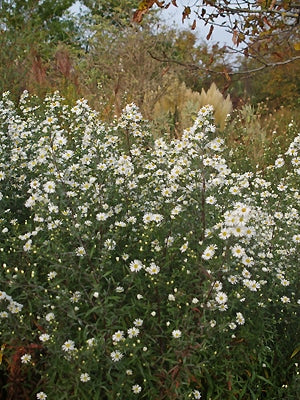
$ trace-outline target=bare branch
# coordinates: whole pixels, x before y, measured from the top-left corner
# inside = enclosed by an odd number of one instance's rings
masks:
[[[245,8],[238,8],[224,7],[223,9],[225,13],[232,14],[238,14],[236,13],[243,14],[257,14],[278,15],[290,18],[295,18],[296,20],[299,16],[299,13],[294,13],[280,10],[276,10],[272,9],[273,10],[268,9],[264,10],[265,9],[257,9],[253,10]]]
[[[244,71],[238,71],[229,73],[230,75],[234,75],[245,74],[254,73],[270,67],[275,67],[288,64],[293,62],[297,60],[300,60],[300,56],[296,56],[287,60],[279,62],[267,63],[263,65],[260,67],[254,68],[250,70]]]
[[[280,66],[288,64],[297,60],[300,60],[300,56],[296,56],[284,61],[275,62],[269,63],[263,63],[263,65],[259,67],[248,70],[240,71],[242,70],[236,71],[217,71],[213,69],[209,68],[205,66],[201,66],[194,64],[186,63],[176,60],[168,58],[161,58],[154,55],[148,50],[148,54],[154,59],[160,62],[167,63],[173,63],[192,70],[202,70],[214,74],[225,75],[226,74],[231,76],[240,75],[247,75],[253,73],[255,73],[267,68]]]

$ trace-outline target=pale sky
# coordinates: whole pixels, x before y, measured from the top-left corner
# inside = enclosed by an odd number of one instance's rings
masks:
[[[184,8],[183,5],[190,6],[194,5],[196,0],[176,0],[178,7],[170,5],[168,9],[161,11],[162,18],[168,25],[173,26],[175,25],[178,29],[190,29],[190,28],[195,18],[196,20],[196,27],[193,33],[200,39],[205,39],[209,32],[210,26],[209,24],[205,26],[192,12],[189,19],[187,17],[182,24],[182,12]],[[226,44],[231,46],[233,45],[232,38],[232,34],[230,34],[223,28],[215,26],[214,30],[209,42],[213,44],[218,42],[222,45]]]
[[[161,18],[163,22],[167,25],[180,29],[184,29],[189,30],[195,18],[197,23],[196,28],[193,32],[198,38],[204,40],[209,32],[210,26],[209,24],[205,26],[202,22],[198,20],[196,16],[192,12],[189,19],[187,17],[182,24],[182,13],[184,6],[191,6],[191,8],[195,4],[195,0],[176,0],[178,7],[176,7],[171,4],[168,9],[161,10]],[[233,45],[232,38],[232,34],[230,34],[223,28],[215,26],[213,33],[208,43],[213,44],[218,42],[222,45],[226,44],[231,46]],[[80,4],[78,0],[74,5],[70,8],[71,12],[77,13],[79,12]]]

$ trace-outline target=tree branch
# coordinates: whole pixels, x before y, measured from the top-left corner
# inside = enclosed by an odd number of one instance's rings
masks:
[[[283,11],[279,10],[261,9],[257,9],[253,10],[245,8],[240,8],[222,7],[222,13],[235,14],[265,14],[269,15],[271,14],[275,15],[279,15],[290,18],[296,18],[296,20],[299,16],[299,14],[297,13],[288,12],[284,10]]]
[[[183,67],[188,68],[195,70],[202,70],[214,74],[225,75],[223,76],[230,75],[232,76],[237,75],[244,75],[258,72],[264,69],[288,64],[297,60],[300,60],[300,56],[296,56],[284,61],[275,62],[271,63],[264,63],[262,66],[248,70],[240,71],[217,71],[204,66],[199,66],[199,65],[181,62],[177,60],[166,58],[161,58],[154,55],[148,50],[148,54],[154,59],[160,62],[167,63],[171,63],[179,65]]]

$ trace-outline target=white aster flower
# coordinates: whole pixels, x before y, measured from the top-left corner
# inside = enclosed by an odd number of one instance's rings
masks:
[[[118,342],[123,340],[124,338],[124,331],[119,330],[117,331],[112,335],[112,339],[114,342]]]
[[[97,214],[96,215],[96,219],[99,221],[104,221],[110,216],[106,213],[102,212]]]
[[[67,340],[62,346],[62,350],[66,352],[70,352],[75,350],[75,345],[74,341],[70,340]]]
[[[55,188],[56,186],[54,182],[53,181],[49,181],[47,182],[43,185],[43,187],[45,192],[48,193],[53,193],[55,192]]]
[[[282,303],[286,304],[284,303],[290,303],[290,298],[289,298],[286,296],[282,296],[281,299]]]
[[[28,353],[24,354],[21,358],[21,363],[26,364],[30,363],[32,356],[29,354]]]
[[[88,347],[94,347],[96,344],[96,339],[94,338],[89,338],[91,339],[87,339],[87,342],[86,340]]]
[[[37,393],[36,398],[39,400],[46,400],[47,396],[46,393],[42,392],[38,392],[40,393]]]
[[[193,393],[194,399],[197,400],[201,399],[201,395],[200,391],[196,390],[194,390]]]
[[[140,331],[137,327],[131,327],[133,328],[129,328],[127,332],[128,333],[128,337],[131,338],[137,337],[139,335]]]
[[[219,281],[215,281],[213,285],[213,289],[217,291],[221,291],[223,286],[221,282]]]
[[[228,309],[228,305],[226,303],[222,303],[224,304],[220,304],[218,307],[218,310],[222,312],[226,311]]]
[[[278,157],[276,161],[275,162],[275,168],[279,168],[283,166],[284,164],[285,163],[283,158],[282,157]]]
[[[32,240],[30,239],[24,244],[23,249],[23,250],[27,252],[28,250],[29,252],[32,246]]]
[[[0,313],[0,317],[1,319],[8,318],[8,313],[5,311],[1,311]]]
[[[180,248],[181,253],[185,252],[188,248],[188,241],[184,243]]]
[[[140,385],[136,384],[132,386],[132,390],[134,394],[136,394],[140,393],[142,389]]]
[[[55,316],[53,312],[49,312],[51,313],[46,314],[45,318],[47,322],[48,321],[49,322],[55,319]]]
[[[85,249],[83,249],[85,248],[81,246],[75,249],[75,251],[77,256],[81,257],[85,255],[86,253]]]
[[[152,214],[150,213],[146,213],[143,217],[143,221],[146,225],[147,224],[153,221],[152,216]]]
[[[84,383],[88,382],[90,379],[90,377],[88,373],[82,373],[80,376],[80,381]]]
[[[46,333],[42,334],[39,336],[40,341],[45,342],[49,340],[50,339],[50,335],[48,334],[44,334]]]
[[[245,256],[242,257],[242,263],[247,266],[251,266],[255,263],[254,262],[253,258],[245,255]]]
[[[202,257],[204,260],[208,260],[212,258],[214,256],[216,248],[216,245],[210,245],[212,246],[208,246],[205,250],[202,255]]]
[[[214,196],[210,196],[206,198],[206,203],[209,204],[215,204],[216,202],[216,198]]]
[[[297,235],[293,235],[292,239],[294,242],[299,244],[300,242],[300,234],[295,234]]]
[[[218,236],[222,239],[224,240],[230,237],[231,233],[228,229],[224,228],[220,231],[220,232]]]
[[[284,286],[289,286],[290,285],[290,281],[284,278],[281,280],[281,285]]]
[[[235,246],[231,248],[232,253],[234,257],[240,258],[244,256],[245,255],[245,251],[244,248],[239,245],[235,245]]]
[[[182,334],[180,330],[173,330],[172,332],[172,336],[177,339],[178,337],[179,339],[182,335]]]
[[[158,267],[153,261],[151,264],[150,262],[150,266],[146,268],[146,272],[150,274],[151,275],[155,275],[159,273],[160,271],[159,265]]]
[[[47,274],[49,275],[47,275],[49,280],[50,280],[54,279],[57,275],[57,272],[53,271],[52,271]]]
[[[236,320],[237,324],[242,325],[244,325],[245,321],[244,317],[243,317],[242,313],[238,312],[236,314]]]
[[[111,352],[110,355],[113,362],[117,362],[121,360],[123,358],[123,354],[118,350]]]
[[[134,325],[139,327],[143,325],[143,320],[139,318],[138,318],[134,320]]]
[[[232,283],[232,285],[235,285],[236,284],[238,280],[236,276],[232,275],[231,274],[228,278],[228,282]]]
[[[136,259],[130,263],[129,267],[131,271],[132,272],[136,272],[140,271],[143,267],[143,265],[141,261]]]
[[[223,292],[219,291],[216,296],[215,299],[218,304],[224,304],[226,303],[228,299],[227,295]]]
[[[175,296],[173,294],[169,294],[168,296],[168,300],[171,301],[175,301]]]

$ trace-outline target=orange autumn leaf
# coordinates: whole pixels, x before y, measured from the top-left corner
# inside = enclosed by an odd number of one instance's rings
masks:
[[[185,6],[184,11],[182,13],[182,22],[184,22],[184,21],[191,13],[191,8],[187,6]]]
[[[135,12],[132,19],[134,23],[135,22],[139,23],[142,21],[143,17],[155,3],[158,7],[162,8],[164,3],[165,2],[163,2],[156,0],[144,0],[140,2],[138,8]]]
[[[296,51],[300,51],[300,42],[296,42],[298,43],[294,43],[294,48]]]

